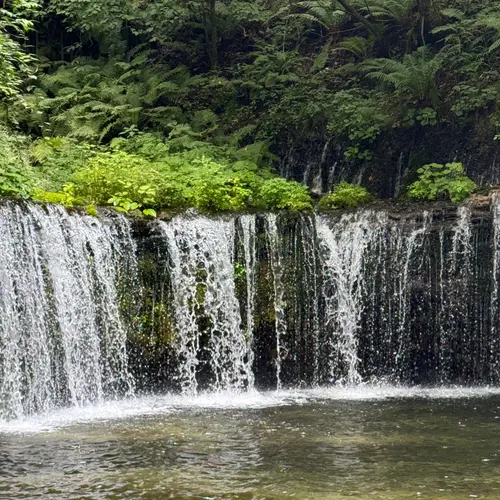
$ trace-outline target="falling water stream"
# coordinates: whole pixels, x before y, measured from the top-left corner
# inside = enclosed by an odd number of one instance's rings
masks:
[[[15,417],[47,410],[64,404],[81,405],[98,402],[107,397],[123,396],[133,391],[133,381],[128,373],[126,346],[126,330],[119,313],[115,274],[123,259],[134,259],[134,244],[129,236],[130,228],[125,218],[117,218],[105,225],[88,216],[71,217],[60,207],[41,208],[34,205],[5,205],[0,208],[0,338],[0,417]]]
[[[287,327],[285,307],[285,288],[281,247],[276,214],[268,214],[266,217],[267,241],[272,278],[274,297],[273,303],[274,307],[276,347],[276,355],[275,359],[276,367],[276,385],[279,390],[282,387],[281,374],[281,366],[283,354],[283,341],[287,334]]]
[[[326,256],[324,261],[323,294],[326,304],[324,321],[331,330],[332,351],[338,350],[341,359],[346,365],[345,381],[350,384],[355,384],[361,382],[361,377],[358,371],[358,340],[361,317],[363,306],[363,288],[365,275],[364,268],[367,254],[372,248],[381,231],[385,229],[385,221],[380,221],[377,215],[370,212],[366,212],[361,215],[346,215],[331,225],[325,216],[318,216],[316,220],[316,227],[320,243],[326,249]],[[335,372],[338,366],[337,360],[330,360],[331,379],[336,380]]]
[[[228,389],[243,389],[253,380],[248,349],[248,342],[241,329],[242,322],[238,300],[236,296],[234,275],[235,227],[235,219],[219,219],[179,217],[168,223],[161,223],[167,241],[171,260],[172,290],[178,339],[178,348],[181,360],[179,367],[179,376],[182,382],[183,392],[190,394],[196,394],[198,384],[196,376],[197,368],[200,363],[200,316],[205,316],[207,324],[206,328],[209,339],[206,347],[211,371],[214,378],[212,388],[217,391]]]

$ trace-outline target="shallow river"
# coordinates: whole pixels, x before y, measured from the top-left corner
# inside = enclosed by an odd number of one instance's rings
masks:
[[[251,500],[303,499],[334,500],[347,498],[370,499],[500,499],[500,390],[429,389],[365,388],[238,394],[206,395],[191,399],[173,396],[153,397],[110,403],[91,408],[66,410],[23,421],[0,422],[0,499],[52,498],[57,499],[236,499]]]

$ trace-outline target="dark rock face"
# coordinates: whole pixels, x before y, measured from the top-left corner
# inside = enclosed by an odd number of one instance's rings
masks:
[[[456,130],[450,127],[439,130],[432,129],[416,131],[409,135],[400,132],[388,134],[375,144],[371,160],[345,159],[342,146],[334,141],[319,136],[313,139],[304,138],[289,145],[284,143],[278,153],[282,159],[281,174],[287,177],[307,184],[317,194],[327,193],[334,184],[344,180],[351,182],[360,183],[376,196],[386,199],[399,196],[415,178],[417,168],[428,163],[462,162],[466,172],[478,185],[500,185],[500,141],[493,141],[494,131]]]
[[[254,241],[256,260],[251,274],[255,293],[250,303],[248,297],[249,270],[240,275],[235,271],[235,292],[240,305],[241,335],[248,337],[252,352],[252,369],[257,387],[294,386],[379,379],[408,383],[494,383],[500,379],[499,285],[500,281],[500,209],[490,198],[478,197],[469,205],[458,208],[445,203],[415,205],[379,203],[357,213],[347,212],[308,216],[283,214],[276,217],[272,226],[269,214],[256,215]],[[177,357],[176,342],[181,332],[177,331],[172,299],[170,248],[158,228],[159,222],[135,223],[138,246],[141,314],[142,320],[130,342],[135,376],[143,390],[178,388],[176,373],[185,359]],[[199,325],[198,387],[208,387],[214,379],[210,359],[214,335],[225,336],[224,332],[213,332],[205,311],[200,310]],[[230,265],[238,269],[247,265],[239,216],[234,216],[234,260]],[[254,319],[249,332],[248,306]],[[203,273],[199,286],[203,287]]]

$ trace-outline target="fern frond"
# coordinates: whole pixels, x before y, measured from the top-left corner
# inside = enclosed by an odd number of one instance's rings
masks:
[[[440,11],[441,14],[445,17],[453,18],[454,19],[461,20],[465,18],[465,13],[459,9],[455,8],[445,8]]]
[[[499,38],[488,48],[488,52],[493,52],[500,48],[500,38]]]
[[[351,37],[341,41],[337,47],[332,50],[338,51],[342,50],[351,53],[357,57],[361,57],[365,56],[368,52],[371,46],[371,42],[366,38],[355,36],[356,37]]]

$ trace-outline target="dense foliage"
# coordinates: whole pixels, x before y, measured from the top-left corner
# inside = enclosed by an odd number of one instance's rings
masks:
[[[451,159],[424,147],[428,137],[445,144],[448,135],[472,137],[478,145],[493,144],[500,135],[500,4],[493,0],[127,0],[6,0],[0,6],[0,73],[1,127],[0,193],[73,204],[111,204],[124,211],[139,209],[151,215],[158,209],[194,206],[203,211],[245,210],[255,208],[309,210],[313,205],[307,190],[295,182],[286,182],[277,176],[278,171],[311,184],[308,164],[310,151],[318,149],[316,164],[332,164],[328,181],[321,179],[320,192],[335,190],[321,202],[321,207],[351,206],[351,200],[367,201],[368,194],[353,187],[332,187],[342,179],[362,181],[371,192],[394,194],[385,188],[401,154],[409,167],[399,181],[409,186],[420,172],[421,178],[409,189],[412,197],[432,199],[443,194],[424,193],[423,182],[434,182],[428,166],[433,160],[445,165]],[[473,189],[461,173],[445,190],[453,200],[460,200]]]

